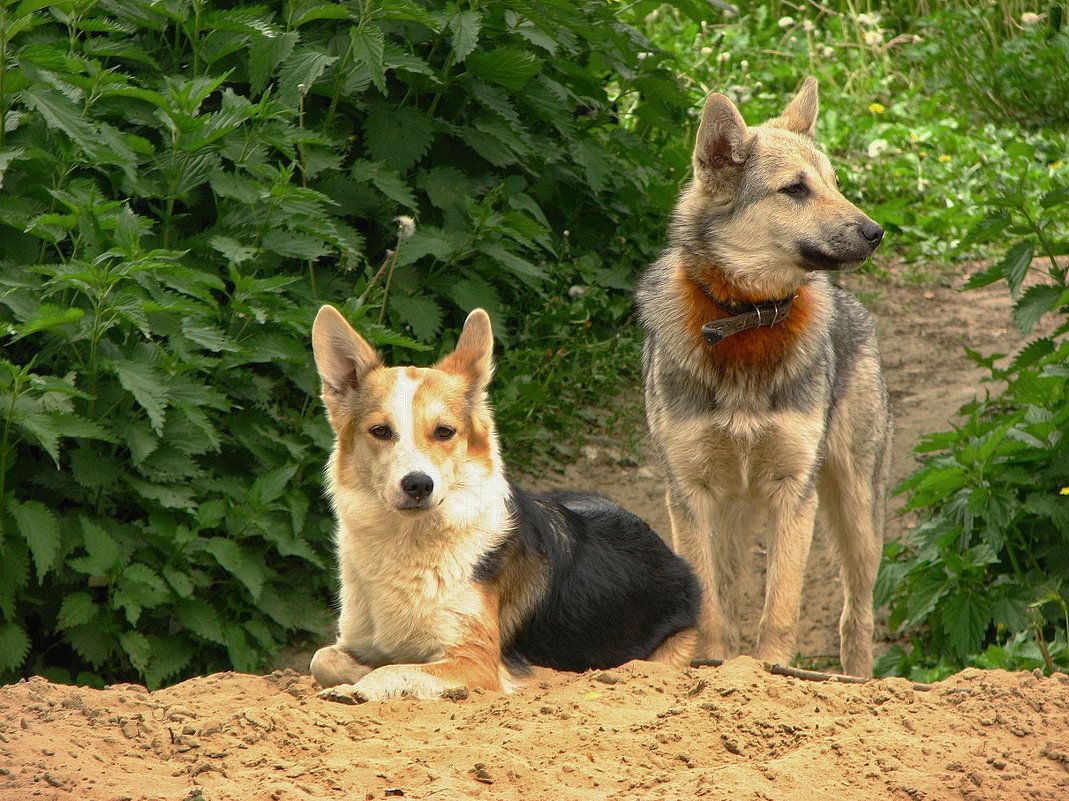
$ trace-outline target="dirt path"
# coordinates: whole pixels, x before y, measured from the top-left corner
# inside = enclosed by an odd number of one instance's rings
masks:
[[[857,800],[1059,801],[1069,797],[1069,677],[969,670],[923,692],[900,678],[859,685],[816,683],[767,675],[756,661],[743,656],[720,667],[680,671],[642,663],[585,675],[541,673],[512,696],[478,692],[459,702],[400,701],[352,707],[318,701],[309,678],[289,670],[262,676],[217,673],[152,693],[134,685],[117,685],[101,691],[55,685],[39,678],[0,688],[0,801],[268,800],[307,799],[511,799],[531,801],[710,798],[737,801]],[[1009,303],[1000,287],[963,296],[952,289],[912,285],[892,279],[856,278],[852,283],[876,313],[897,422],[894,477],[897,483],[913,469],[912,447],[919,434],[943,430],[959,405],[981,390],[980,375],[961,358],[962,343],[985,353],[1012,351],[1020,338],[1008,323]],[[544,482],[599,489],[668,531],[659,477],[644,452],[621,454],[611,431],[585,460]],[[799,651],[817,662],[836,652],[837,581],[820,536],[812,554]],[[755,550],[748,620],[756,622],[762,556]],[[894,518],[888,536],[900,536],[909,519]]]

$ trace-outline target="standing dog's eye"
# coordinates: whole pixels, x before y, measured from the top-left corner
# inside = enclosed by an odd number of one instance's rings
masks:
[[[782,188],[780,191],[791,196],[800,197],[807,195],[810,192],[807,186],[803,181],[798,181]]]
[[[373,426],[369,429],[369,433],[374,437],[378,439],[385,440],[392,438],[392,431],[390,427],[384,424],[380,424]]]
[[[437,426],[434,432],[435,438],[441,440],[447,440],[451,438],[455,435],[456,431],[454,428],[443,424]]]

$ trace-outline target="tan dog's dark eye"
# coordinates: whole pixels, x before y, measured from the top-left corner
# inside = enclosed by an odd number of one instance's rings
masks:
[[[456,431],[454,428],[446,425],[440,425],[435,428],[434,434],[435,438],[441,440],[447,440],[451,438],[455,435]]]
[[[369,431],[370,434],[377,439],[386,440],[391,438],[393,433],[390,427],[384,424],[379,424],[371,427]]]
[[[783,193],[796,197],[802,197],[808,194],[809,191],[807,185],[803,182],[799,181],[784,187],[780,190]]]

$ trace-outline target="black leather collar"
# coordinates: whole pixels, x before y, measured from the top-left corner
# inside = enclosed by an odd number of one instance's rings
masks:
[[[794,293],[786,298],[755,303],[740,301],[724,301],[709,295],[713,303],[726,313],[733,316],[708,322],[702,326],[702,334],[707,343],[711,345],[717,344],[730,335],[746,330],[766,326],[772,326],[782,321],[789,315],[793,301],[798,295]]]

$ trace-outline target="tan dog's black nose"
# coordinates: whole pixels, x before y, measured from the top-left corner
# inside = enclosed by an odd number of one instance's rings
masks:
[[[873,247],[877,246],[882,239],[885,230],[878,224],[870,220],[868,220],[860,226],[861,233],[866,240],[871,243]]]
[[[404,476],[401,480],[401,487],[405,494],[416,501],[421,501],[432,493],[434,486],[433,478],[422,472],[412,472]]]

